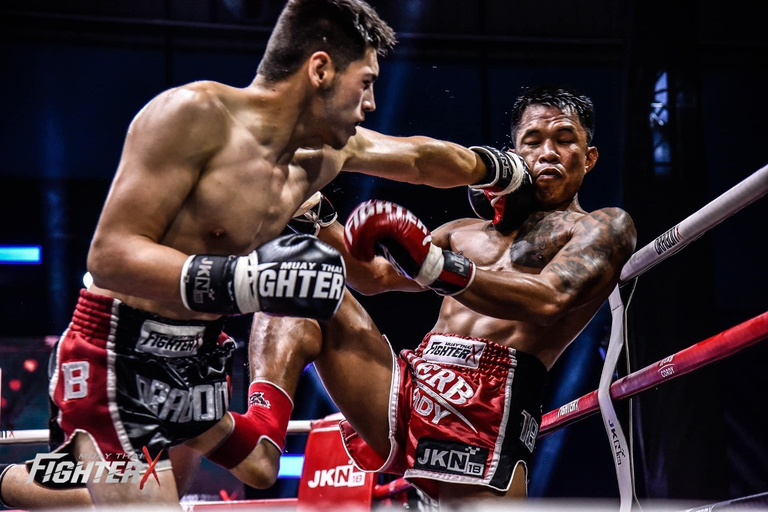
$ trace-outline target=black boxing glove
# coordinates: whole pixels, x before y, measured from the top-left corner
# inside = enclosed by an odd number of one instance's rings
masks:
[[[335,209],[331,203],[322,193],[318,191],[302,204],[292,218],[288,223],[288,227],[296,233],[303,234],[308,234],[317,236],[321,228],[329,227],[336,220],[338,216]]]
[[[344,244],[351,256],[363,261],[370,261],[376,255],[385,256],[400,274],[410,278],[442,295],[453,295],[463,292],[471,283],[475,274],[475,266],[473,262],[462,255],[441,248],[431,243],[431,233],[413,213],[403,207],[387,201],[371,200],[360,204],[351,214],[345,225],[344,236]]]
[[[342,256],[336,249],[312,236],[306,235],[286,235],[264,244],[246,256],[192,255],[186,261],[182,269],[180,284],[182,301],[187,308],[194,311],[227,314],[250,313],[260,311],[280,316],[295,316],[326,320],[336,313],[344,295],[345,283],[345,268]]]
[[[477,217],[484,220],[493,220],[495,216],[495,212],[494,207],[483,189],[481,189],[470,186],[467,189],[470,206]]]
[[[511,231],[518,228],[536,208],[535,191],[530,173],[526,173],[521,186],[511,194],[499,195],[489,191],[468,186],[468,199],[473,210],[478,217],[487,220],[491,220],[494,227],[500,231]]]
[[[502,189],[499,185],[487,186],[471,186],[468,190],[468,196],[471,206],[478,217],[487,220],[491,220],[495,228],[501,231],[511,231],[519,227],[535,208],[535,191],[531,174],[522,158],[514,153],[483,146],[470,148],[476,151],[486,163],[487,168],[497,168],[501,167],[512,169],[508,174],[512,176],[510,180],[501,180],[507,185]]]
[[[485,165],[487,176],[487,182],[472,185],[477,188],[486,189],[499,195],[503,195],[511,193],[519,188],[526,173],[530,173],[523,159],[516,154],[509,151],[496,149],[490,146],[472,146],[468,148],[475,152],[481,159]]]

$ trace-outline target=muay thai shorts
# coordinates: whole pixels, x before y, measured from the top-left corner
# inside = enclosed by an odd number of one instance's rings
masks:
[[[218,422],[228,409],[231,393],[230,387],[234,341],[222,332],[224,320],[208,321],[176,321],[130,307],[118,300],[81,290],[72,321],[58,342],[51,356],[49,394],[51,409],[50,429],[52,449],[63,450],[77,431],[89,435],[104,460],[145,460],[144,447],[153,460],[160,456],[155,467],[160,470],[168,466],[168,448],[202,434]]]
[[[415,351],[404,350],[394,359],[389,408],[390,451],[386,461],[365,443],[346,420],[340,423],[341,434],[348,453],[358,468],[364,471],[380,471],[400,475],[434,499],[438,498],[438,481],[489,487],[501,491],[509,490],[515,469],[522,464],[527,473],[540,426],[542,398],[547,372],[545,365],[536,357],[489,341],[450,334],[429,333]]]

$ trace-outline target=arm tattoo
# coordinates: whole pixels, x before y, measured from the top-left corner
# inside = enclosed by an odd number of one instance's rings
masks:
[[[543,212],[531,216],[521,228],[515,241],[510,248],[510,256],[513,263],[531,268],[546,269],[556,275],[564,292],[581,296],[587,295],[602,283],[606,282],[606,274],[616,277],[634,249],[635,235],[634,228],[627,214],[617,209],[604,209],[586,215],[575,212]]]
[[[570,237],[566,226],[572,224],[573,220],[568,218],[560,212],[553,214],[545,212],[537,212],[529,217],[521,227],[515,240],[510,247],[510,259],[514,264],[525,267],[543,269],[567,242]]]
[[[583,217],[574,228],[574,236],[558,255],[557,260],[548,268],[561,279],[561,284],[566,291],[581,296],[587,295],[601,284],[613,279],[617,279],[621,269],[631,255],[634,248],[635,231],[627,215],[618,209],[598,211]]]

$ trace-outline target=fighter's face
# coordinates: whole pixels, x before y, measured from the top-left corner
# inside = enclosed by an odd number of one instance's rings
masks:
[[[522,157],[530,168],[535,185],[537,198],[543,208],[556,208],[570,203],[580,188],[585,175],[595,164],[598,154],[596,148],[587,146],[587,133],[580,123],[576,112],[564,112],[555,107],[540,105],[532,105],[524,111],[516,136],[516,153]]]
[[[336,74],[332,85],[325,98],[324,117],[326,129],[326,143],[337,149],[343,147],[351,136],[355,134],[357,125],[365,120],[366,113],[374,111],[376,107],[374,98],[373,85],[379,74],[379,68],[376,51],[370,47],[363,58],[353,62],[341,73]]]

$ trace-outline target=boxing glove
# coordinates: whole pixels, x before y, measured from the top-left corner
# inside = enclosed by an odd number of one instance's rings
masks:
[[[226,314],[250,313],[260,311],[280,316],[295,316],[326,320],[332,317],[338,309],[344,294],[345,282],[345,268],[342,256],[336,249],[309,235],[286,235],[266,243],[246,256],[192,255],[186,260],[181,273],[181,296],[184,304],[189,310]]]
[[[473,187],[490,190],[500,196],[517,190],[520,186],[526,173],[529,172],[524,160],[516,154],[509,151],[496,149],[490,146],[472,146],[468,148],[478,154],[486,167],[488,182],[473,185]]]
[[[338,217],[336,210],[330,202],[322,193],[318,191],[302,204],[292,218],[288,223],[288,227],[296,233],[303,234],[308,234],[317,236],[321,228],[329,227]]]
[[[493,182],[483,185],[476,185],[469,188],[468,193],[470,204],[478,217],[488,220],[492,220],[492,224],[500,231],[510,231],[515,229],[535,210],[535,191],[531,174],[522,158],[514,153],[484,146],[470,148],[478,154],[485,163],[487,169],[503,169],[495,173],[500,177]]]
[[[403,207],[387,201],[371,200],[358,205],[351,214],[345,225],[344,234],[345,247],[352,256],[363,261],[370,261],[376,254],[385,257],[399,273],[408,277],[442,295],[455,295],[465,290],[471,283],[475,274],[475,264],[465,257],[448,250],[444,250],[431,243],[431,233],[422,222],[411,212]]]
[[[478,218],[486,220],[494,220],[496,214],[494,207],[491,203],[491,201],[484,190],[470,186],[467,189],[469,202],[473,211]]]

